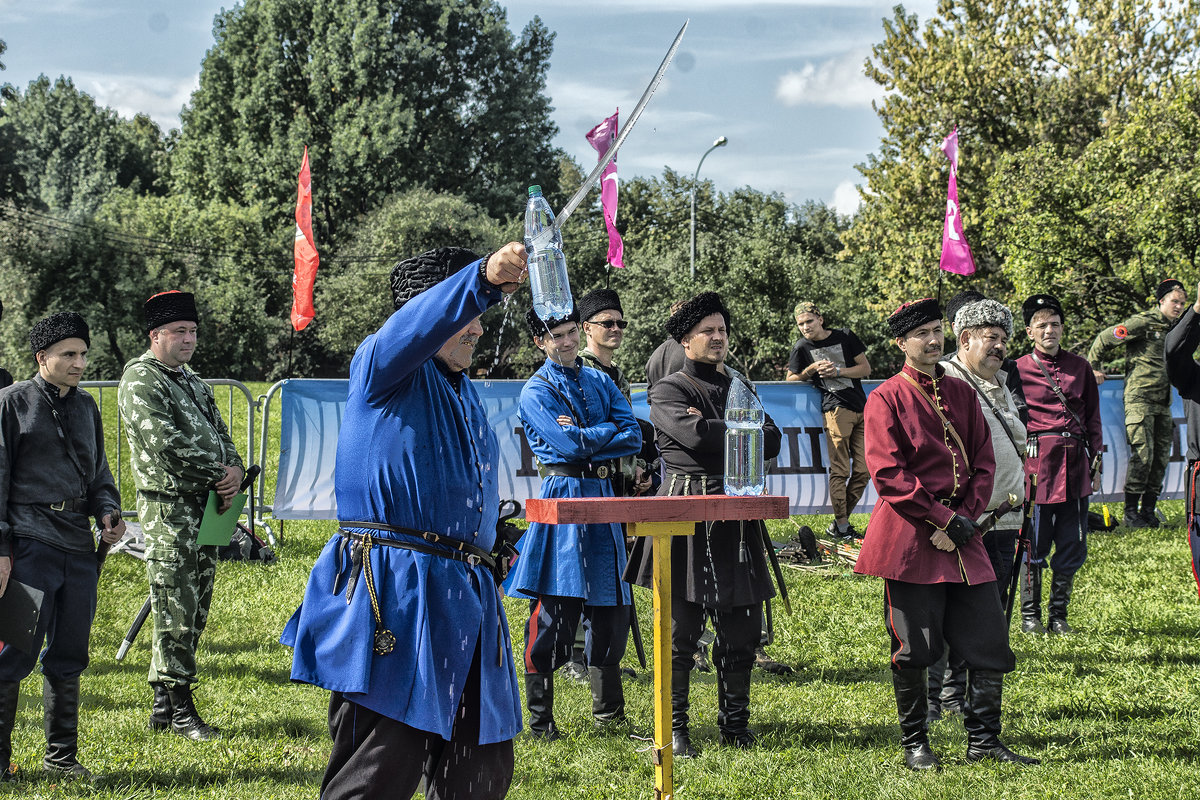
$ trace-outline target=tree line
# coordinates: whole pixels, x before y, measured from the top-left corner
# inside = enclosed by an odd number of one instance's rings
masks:
[[[168,287],[195,291],[204,316],[195,366],[205,375],[253,379],[344,375],[356,345],[391,311],[387,277],[396,260],[433,247],[454,243],[485,253],[520,235],[525,186],[539,184],[557,209],[587,170],[550,144],[557,131],[544,87],[555,35],[535,16],[514,36],[503,8],[492,0],[247,0],[214,17],[213,40],[179,130],[163,131],[146,116],[123,119],[59,76],[0,91],[0,360],[19,378],[33,371],[25,334],[41,315],[68,308],[84,314],[93,328],[91,378],[115,377],[121,363],[145,348],[139,310],[146,296]],[[830,327],[851,327],[864,340],[877,375],[888,375],[899,360],[882,322],[901,300],[977,288],[1015,306],[1032,291],[1055,291],[1070,310],[1068,344],[1081,349],[1100,327],[1147,306],[1157,282],[1168,275],[1194,285],[1200,234],[1200,90],[1197,3],[1147,0],[944,0],[924,23],[900,6],[885,20],[865,72],[888,92],[876,108],[885,129],[878,150],[858,166],[864,178],[861,210],[849,219],[818,202],[798,204],[749,187],[723,193],[674,172],[622,182],[619,224],[627,246],[624,271],[605,266],[606,236],[597,192],[563,231],[575,295],[603,285],[619,290],[631,325],[618,361],[635,380],[662,337],[670,302],[711,288],[722,292],[734,315],[730,359],[756,379],[780,379],[796,333],[790,310],[799,298],[818,302]],[[305,145],[313,163],[315,235],[322,257],[315,298],[317,319],[298,335],[288,325],[296,176]],[[495,377],[526,377],[540,361],[524,325],[528,288],[488,313],[472,372]],[[960,206],[981,271],[969,279],[938,273],[937,264],[948,165],[936,146],[956,124],[961,140]],[[697,208],[697,278],[689,278],[689,212],[693,189]]]

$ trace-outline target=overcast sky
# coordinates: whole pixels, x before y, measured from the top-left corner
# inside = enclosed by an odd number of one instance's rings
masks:
[[[877,149],[882,129],[870,105],[881,93],[862,73],[862,63],[882,34],[882,19],[891,15],[893,0],[761,0],[757,2],[702,0],[610,0],[605,3],[515,0],[503,4],[516,33],[536,14],[557,34],[547,86],[560,132],[555,142],[588,168],[597,158],[583,134],[619,107],[623,116],[631,111],[680,26],[690,17],[688,32],[665,80],[618,156],[620,175],[660,175],[665,166],[691,176],[701,156],[719,135],[730,141],[705,160],[701,174],[725,191],[744,186],[783,194],[790,201],[820,200],[849,213],[856,205],[857,164]],[[23,88],[40,74],[71,76],[79,88],[126,117],[143,111],[165,128],[179,126],[179,111],[197,85],[202,56],[212,46],[212,16],[235,3],[206,0],[0,0],[0,36],[8,45],[0,80]],[[905,5],[925,20],[936,0],[916,0]]]

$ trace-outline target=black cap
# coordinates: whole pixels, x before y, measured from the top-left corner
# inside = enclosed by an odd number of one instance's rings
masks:
[[[965,290],[957,294],[948,301],[945,307],[945,316],[949,323],[953,333],[957,334],[957,330],[955,327],[955,319],[958,311],[965,305],[985,299],[983,294],[974,290]]]
[[[182,321],[198,322],[198,315],[193,293],[170,290],[153,295],[144,303],[144,313],[147,333],[159,327],[173,322]]]
[[[1027,298],[1022,305],[1022,314],[1026,327],[1030,324],[1032,318],[1039,310],[1052,310],[1058,314],[1061,322],[1065,323],[1065,316],[1061,304],[1055,296],[1048,294],[1036,294]]]
[[[578,305],[581,320],[587,322],[598,313],[605,310],[614,310],[623,314],[623,310],[617,292],[611,289],[603,288],[590,291],[579,300]]]
[[[70,338],[80,338],[90,347],[89,329],[83,317],[77,313],[68,311],[55,313],[37,322],[30,331],[29,337],[31,349],[34,354],[46,349],[58,342]]]
[[[1155,294],[1156,300],[1160,301],[1166,296],[1177,289],[1186,292],[1186,288],[1182,282],[1176,279],[1166,279],[1161,282],[1156,289]]]
[[[926,323],[942,319],[942,311],[938,302],[932,298],[925,298],[920,300],[904,303],[886,319],[893,338],[904,337],[908,332]]]
[[[545,320],[539,318],[535,311],[531,308],[526,312],[526,320],[528,328],[533,336],[543,336],[557,327],[568,322],[580,322],[580,311],[578,305],[573,305],[570,313],[564,317],[551,317]]]

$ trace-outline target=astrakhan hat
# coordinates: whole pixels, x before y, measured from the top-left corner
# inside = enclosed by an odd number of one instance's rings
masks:
[[[720,313],[725,321],[726,328],[730,328],[730,315],[717,292],[706,292],[698,295],[688,301],[676,312],[670,316],[666,323],[666,329],[669,335],[678,342],[705,318],[715,313]]]
[[[174,290],[170,290],[153,295],[144,303],[144,311],[147,333],[159,327],[173,322],[182,321],[198,322],[198,313],[193,294]]]
[[[986,295],[974,290],[964,290],[951,298],[947,303],[945,307],[945,317],[949,322],[953,333],[957,336],[958,328],[955,324],[955,319],[958,311],[965,305],[984,299]]]
[[[90,347],[89,327],[83,317],[77,313],[68,311],[55,313],[37,322],[30,331],[29,337],[31,349],[34,354],[46,349],[58,342],[70,338],[80,338]]]
[[[942,310],[938,302],[932,298],[926,298],[916,301],[904,303],[886,320],[893,337],[898,338],[905,336],[908,332],[919,326],[942,318]]]
[[[962,306],[957,312],[953,322],[954,331],[960,335],[963,330],[981,327],[995,327],[1002,328],[1010,338],[1013,332],[1013,319],[1011,311],[1004,305],[996,301],[985,298]]]
[[[602,288],[591,291],[582,297],[577,304],[581,320],[586,322],[599,312],[607,310],[614,310],[624,314],[617,292],[611,289]]]
[[[1065,323],[1065,316],[1061,304],[1055,296],[1048,294],[1035,294],[1025,300],[1022,306],[1023,319],[1027,327],[1030,323],[1032,318],[1039,310],[1054,310],[1059,316],[1061,321]]]
[[[551,317],[545,320],[541,319],[531,307],[526,313],[526,321],[531,334],[538,337],[544,336],[556,327],[569,322],[579,322],[581,317],[579,305],[573,305],[571,313],[563,317]]]
[[[390,283],[395,309],[399,309],[411,299],[436,285],[469,264],[479,260],[480,256],[468,249],[455,247],[445,247],[426,252],[398,262],[391,272]]]

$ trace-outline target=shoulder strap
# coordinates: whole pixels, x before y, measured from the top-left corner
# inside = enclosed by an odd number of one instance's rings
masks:
[[[946,430],[950,433],[959,448],[968,471],[972,471],[968,453],[960,436],[953,424],[945,415],[940,407],[922,386],[906,372],[899,373],[921,394],[937,414]]]
[[[1091,454],[1092,448],[1088,430],[1081,419],[1068,404],[1067,400],[1058,383],[1050,373],[1035,350],[1031,354],[1033,361],[1037,364],[1060,403],[1079,428],[1087,450]]]
[[[49,405],[59,438],[63,444],[69,459],[76,470],[82,482],[84,493],[86,494],[89,481],[86,473],[77,454],[72,441],[65,428],[65,424],[51,395],[46,389],[38,384],[38,389]],[[76,391],[83,391],[77,388]]]
[[[539,370],[534,376],[544,381],[550,388],[553,393],[558,396],[571,412],[573,417],[577,420],[577,425],[584,426],[588,423],[587,419],[580,416],[564,393],[557,387],[543,374]]]
[[[1019,458],[1024,458],[1024,454],[1018,445],[1010,427],[999,410],[986,394],[969,369],[965,369],[954,361],[946,361],[945,365],[954,368],[958,373],[962,374],[975,390],[978,395],[986,404],[1001,425]]]

